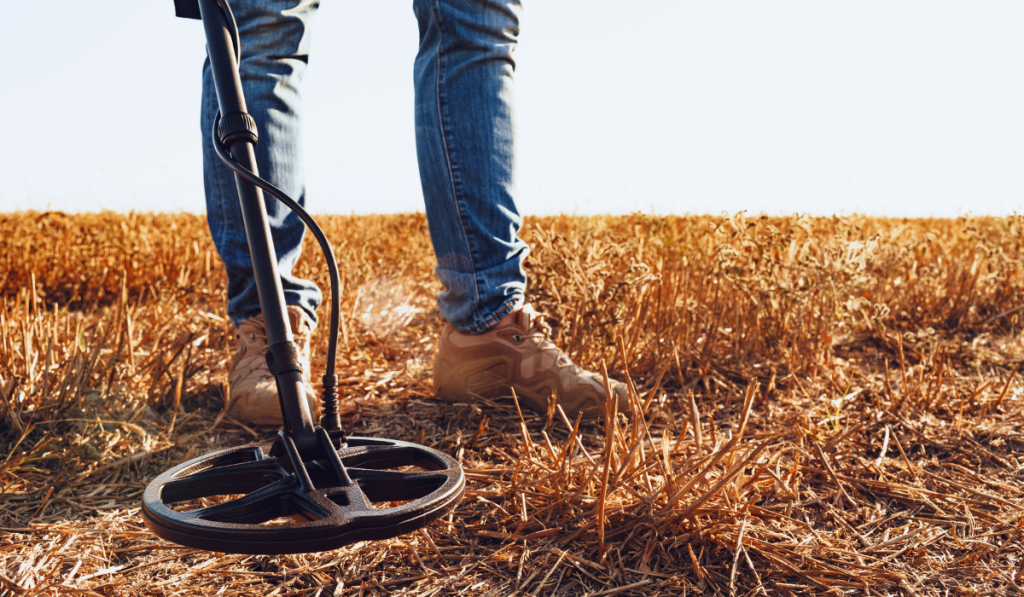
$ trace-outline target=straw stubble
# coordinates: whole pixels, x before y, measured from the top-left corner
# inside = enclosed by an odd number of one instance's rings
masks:
[[[344,352],[339,355],[344,424],[351,433],[416,441],[460,456],[468,476],[466,497],[454,515],[408,536],[323,553],[265,558],[198,552],[159,541],[140,524],[139,495],[152,476],[189,457],[270,434],[227,417],[226,369],[234,335],[223,306],[226,280],[202,218],[187,215],[19,213],[0,216],[0,427],[5,456],[0,466],[0,590],[10,594],[433,595],[457,594],[604,595],[997,594],[1024,568],[1019,534],[1022,512],[1020,346],[1019,298],[1024,292],[1019,218],[903,221],[862,218],[651,217],[529,219],[523,235],[530,243],[530,299],[551,321],[555,340],[579,364],[629,384],[629,413],[608,399],[606,420],[596,424],[570,418],[556,405],[546,413],[524,412],[514,398],[451,406],[431,400],[430,351],[441,320],[433,298],[439,290],[425,219],[419,215],[322,218],[343,264]],[[308,245],[294,273],[326,285],[322,258]],[[322,366],[326,340],[322,325],[314,337],[314,370]]]

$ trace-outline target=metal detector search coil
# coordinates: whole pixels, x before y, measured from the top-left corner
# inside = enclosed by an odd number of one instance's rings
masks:
[[[347,446],[337,451],[325,446],[324,458],[306,461],[295,471],[291,454],[275,454],[278,442],[249,445],[217,451],[179,465],[163,473],[145,489],[143,511],[147,526],[162,538],[194,548],[233,553],[260,554],[286,554],[329,550],[359,541],[385,539],[415,530],[448,513],[462,498],[465,480],[457,462],[446,454],[414,444],[392,440],[349,437]],[[209,497],[242,494],[239,498],[183,512],[174,511],[174,505]],[[411,465],[427,470],[421,473],[387,470]],[[396,507],[374,507],[397,501],[409,501]]]
[[[255,122],[247,112],[238,67],[241,58],[238,30],[227,0],[189,0],[201,13],[220,111],[212,130],[214,151],[234,173],[257,287],[268,336],[267,368],[275,378],[285,425],[274,440],[221,450],[184,462],[158,476],[144,491],[142,510],[146,526],[161,538],[194,548],[244,554],[280,554],[325,551],[359,541],[385,539],[416,530],[453,511],[464,495],[465,475],[456,459],[431,448],[403,441],[346,436],[341,428],[335,370],[340,313],[340,274],[327,237],[300,204],[259,176],[253,149],[258,139]],[[326,371],[322,378],[322,416],[316,425],[307,405],[298,353],[289,325],[262,193],[266,192],[286,205],[304,222],[323,249],[331,281],[331,303]]]

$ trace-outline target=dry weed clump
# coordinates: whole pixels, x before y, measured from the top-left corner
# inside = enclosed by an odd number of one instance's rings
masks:
[[[224,311],[225,278],[203,218],[189,215],[117,214],[69,215],[32,212],[0,215],[0,588],[0,595],[453,595],[988,595],[1023,592],[1021,420],[1024,393],[1018,381],[1022,277],[1020,219],[894,220],[863,218],[650,217],[543,218],[528,220],[530,299],[549,315],[557,340],[580,363],[630,381],[630,413],[609,413],[600,425],[520,411],[513,400],[454,405],[432,401],[429,380],[434,334],[441,321],[432,299],[438,290],[425,220],[419,215],[321,218],[342,263],[343,315],[341,370],[346,428],[354,434],[412,440],[448,451],[463,461],[469,480],[465,499],[453,516],[405,537],[317,554],[259,557],[202,552],[159,541],[143,527],[138,504],[145,484],[164,468],[207,451],[268,436],[225,415],[230,395],[225,369],[233,333]],[[327,287],[321,258],[310,243],[296,271]],[[326,340],[321,328],[313,349],[322,361]]]

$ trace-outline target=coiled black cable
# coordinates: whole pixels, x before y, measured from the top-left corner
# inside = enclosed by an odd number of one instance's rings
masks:
[[[254,174],[234,159],[221,141],[218,133],[221,116],[218,110],[212,129],[213,146],[217,155],[225,165],[246,181],[262,189],[267,193],[280,201],[298,216],[314,236],[322,249],[329,271],[331,290],[330,329],[326,370],[322,379],[323,387],[321,398],[322,409],[321,426],[328,431],[341,430],[339,411],[336,368],[337,343],[340,317],[340,274],[330,243],[323,231],[301,205],[271,183]]]

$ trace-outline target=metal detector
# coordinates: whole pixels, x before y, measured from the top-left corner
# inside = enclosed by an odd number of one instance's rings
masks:
[[[217,156],[234,172],[269,345],[266,358],[276,382],[285,426],[272,441],[219,450],[188,461],[162,473],[144,490],[142,511],[147,527],[160,537],[185,546],[214,551],[250,554],[281,554],[325,551],[358,541],[381,540],[416,530],[452,511],[464,495],[464,471],[455,459],[437,450],[404,441],[346,436],[340,422],[335,368],[340,308],[340,275],[330,244],[321,229],[298,203],[258,175],[254,149],[259,137],[254,120],[247,112],[239,73],[240,47],[237,26],[227,0],[176,0],[179,16],[202,19],[220,110],[214,124],[213,137]],[[318,425],[311,418],[302,382],[302,370],[289,324],[264,202],[264,191],[296,212],[322,247],[330,273],[331,287],[330,332],[326,371],[323,376],[322,415]]]

